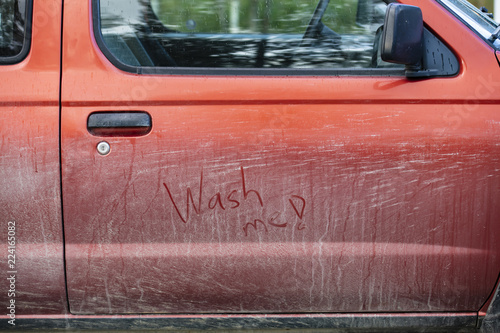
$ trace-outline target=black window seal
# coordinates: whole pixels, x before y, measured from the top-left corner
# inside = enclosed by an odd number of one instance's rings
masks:
[[[394,76],[401,77],[405,77],[405,73],[404,69],[368,68],[363,69],[355,68],[336,68],[330,69],[326,68],[316,69],[262,68],[215,68],[193,67],[154,67],[132,66],[124,63],[117,59],[109,49],[104,41],[101,29],[100,14],[100,0],[92,0],[92,25],[95,40],[101,51],[110,62],[117,68],[123,71],[133,74],[156,75],[172,75],[195,76],[252,76],[281,77],[326,76],[337,77],[341,76],[372,77],[389,77]],[[396,2],[396,0],[385,0],[387,3]]]
[[[0,56],[0,65],[13,65],[22,62],[28,55],[31,49],[32,33],[33,6],[33,0],[26,0],[26,5],[25,10],[26,20],[24,30],[23,46],[18,54],[14,56],[4,57],[6,56]]]

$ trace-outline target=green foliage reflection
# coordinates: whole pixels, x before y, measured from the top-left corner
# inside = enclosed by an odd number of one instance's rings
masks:
[[[319,1],[317,0],[211,0],[153,0],[153,6],[161,21],[168,27],[174,30],[187,33],[274,33],[303,34]],[[323,17],[323,22],[334,30],[340,33],[346,32],[355,27],[357,4],[357,0],[331,0],[328,10]]]

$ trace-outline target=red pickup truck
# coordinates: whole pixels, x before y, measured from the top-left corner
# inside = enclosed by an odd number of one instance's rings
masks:
[[[500,28],[496,22],[464,0],[309,0],[305,1],[235,0],[3,0],[0,5],[0,225],[3,231],[0,259],[0,306],[4,308],[0,328],[89,329],[254,329],[463,330],[500,331]]]

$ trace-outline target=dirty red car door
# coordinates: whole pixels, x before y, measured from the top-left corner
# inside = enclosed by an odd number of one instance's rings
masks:
[[[372,60],[372,45],[377,37],[375,25],[381,2],[371,9],[373,21],[366,24],[371,37],[361,54],[363,35],[329,23],[328,13],[346,6],[321,7],[326,1],[310,1],[310,9],[297,35],[271,31],[272,22],[265,23],[264,32],[276,35],[268,39],[247,35],[242,23],[215,31],[198,20],[192,7],[184,25],[170,22],[171,13],[183,9],[137,1],[70,1],[65,4],[62,97],[62,172],[68,294],[72,314],[159,313],[267,313],[452,312],[474,316],[491,294],[499,273],[500,163],[500,115],[491,92],[499,85],[487,74],[499,72],[498,63],[488,46],[434,1],[403,1],[421,7],[428,32],[454,69],[430,79],[406,79],[403,68],[381,67]],[[360,11],[361,2],[345,13]],[[188,2],[177,1],[176,6],[188,6]]]
[[[15,328],[17,318],[23,315],[56,314],[67,313],[60,189],[59,140],[59,106],[61,1],[53,0],[42,1],[6,0],[0,2],[0,186],[0,216],[3,233],[2,240],[3,255],[0,260],[3,269],[1,302],[3,307],[4,322],[8,328]]]

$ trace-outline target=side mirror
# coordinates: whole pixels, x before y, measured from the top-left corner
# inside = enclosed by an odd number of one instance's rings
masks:
[[[387,8],[381,44],[381,57],[383,61],[407,65],[407,70],[419,71],[423,54],[423,18],[421,10],[419,7],[394,3],[390,3]]]

